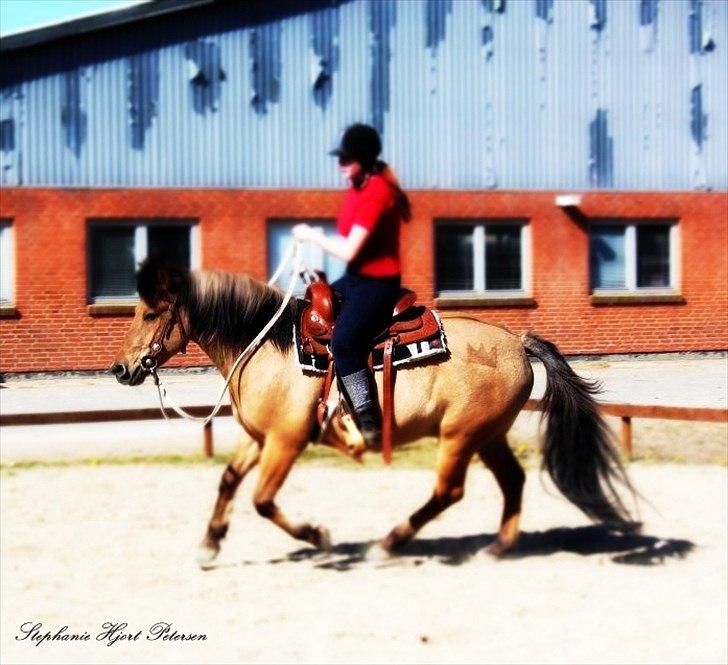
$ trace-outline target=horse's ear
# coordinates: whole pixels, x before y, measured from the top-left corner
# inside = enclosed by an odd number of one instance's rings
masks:
[[[189,271],[183,268],[171,267],[158,258],[154,257],[143,260],[136,275],[137,290],[141,298],[148,304],[153,307],[161,301],[169,301],[180,296],[187,281]]]

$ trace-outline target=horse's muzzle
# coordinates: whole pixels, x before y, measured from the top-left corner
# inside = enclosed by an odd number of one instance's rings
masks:
[[[108,369],[109,373],[113,374],[120,384],[134,386],[141,384],[145,377],[145,372],[143,367],[139,365],[132,371],[130,372],[125,364],[121,363],[115,363]]]
[[[114,375],[118,382],[122,384],[126,384],[129,382],[130,374],[127,369],[125,364],[120,363],[114,363],[109,367],[108,372],[113,375]]]

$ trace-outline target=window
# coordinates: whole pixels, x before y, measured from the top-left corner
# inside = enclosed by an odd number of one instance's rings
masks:
[[[96,303],[131,300],[136,298],[135,274],[140,262],[149,256],[159,256],[173,264],[192,268],[199,265],[197,231],[199,227],[191,220],[90,220],[88,236],[89,299]]]
[[[631,223],[599,222],[592,225],[590,231],[590,250],[591,284],[593,291],[661,292],[675,290],[677,286],[677,225],[674,220],[654,221],[635,221]]]
[[[10,306],[14,301],[15,261],[12,232],[12,225],[9,219],[2,219],[0,222],[0,307],[5,306]]]
[[[529,259],[530,253],[529,228],[525,220],[504,220],[437,220],[435,230],[436,274],[436,288],[439,295],[454,294],[521,295],[530,288],[530,270]]]
[[[304,222],[315,228],[319,228],[328,236],[336,236],[337,232],[334,221],[325,219],[302,219],[298,220],[273,220],[268,223],[268,274],[272,276],[284,257],[292,241],[292,229],[296,224]],[[303,243],[302,261],[309,270],[321,270],[325,272],[329,282],[333,282],[344,274],[346,267],[345,262],[332,256],[311,242]],[[284,289],[288,288],[291,276],[290,270],[286,270],[277,281],[276,285]],[[306,287],[300,279],[294,292],[299,295],[303,293]]]

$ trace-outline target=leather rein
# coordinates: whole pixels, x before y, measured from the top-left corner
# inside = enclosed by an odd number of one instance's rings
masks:
[[[182,340],[180,351],[184,354],[190,338],[180,316],[176,298],[172,298],[168,309],[160,315],[166,318],[160,325],[150,343],[150,352],[141,359],[142,367],[153,377],[159,399],[161,411],[165,419],[169,419],[164,402],[165,396],[170,407],[181,417],[207,425],[218,412],[221,406],[227,390],[235,372],[242,363],[246,363],[255,352],[273,326],[289,305],[299,275],[309,274],[300,260],[300,243],[296,241],[291,244],[274,275],[270,278],[268,285],[273,284],[282,275],[286,265],[291,264],[291,276],[287,291],[278,310],[258,334],[239,355],[230,368],[218,397],[216,404],[208,416],[198,417],[188,413],[174,402],[162,385],[156,370],[159,363],[159,357],[164,348],[163,341],[169,338],[176,322],[179,324]]]

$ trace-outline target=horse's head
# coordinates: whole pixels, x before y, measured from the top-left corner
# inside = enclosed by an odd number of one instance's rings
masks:
[[[109,370],[120,383],[132,386],[141,384],[146,376],[179,352],[185,352],[187,343],[189,326],[185,305],[190,276],[188,270],[168,267],[154,259],[148,259],[141,266],[136,276],[137,290],[141,299],[135,310],[135,315],[126,334],[124,342]]]

